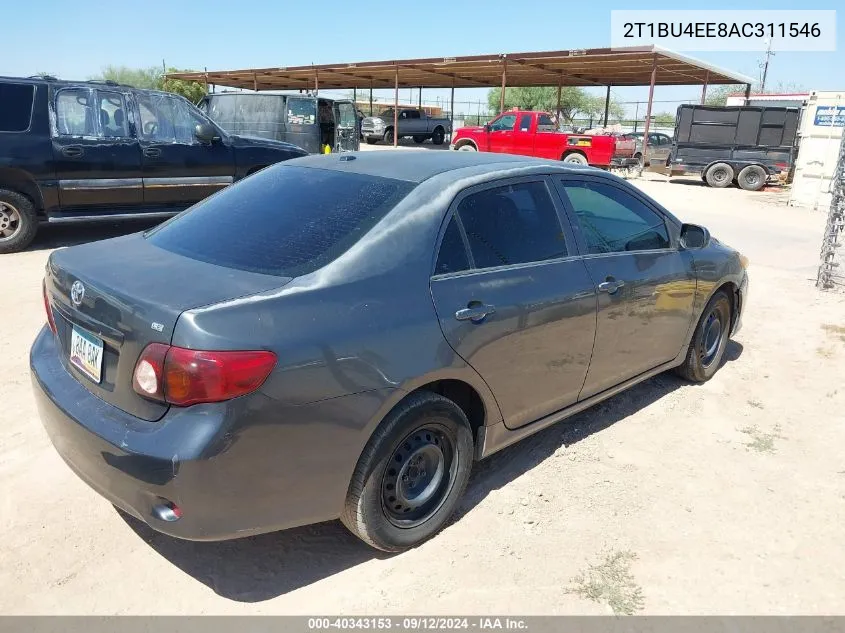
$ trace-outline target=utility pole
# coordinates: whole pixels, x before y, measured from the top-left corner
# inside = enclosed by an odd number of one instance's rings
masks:
[[[770,57],[776,54],[771,50],[772,44],[772,39],[769,39],[765,56],[765,60],[763,64],[760,92],[763,93],[765,92],[765,88]]]

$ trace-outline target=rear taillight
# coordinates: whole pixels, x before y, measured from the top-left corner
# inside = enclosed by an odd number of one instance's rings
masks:
[[[179,406],[187,406],[200,403],[225,401],[252,392],[261,386],[275,366],[276,357],[274,353],[262,350],[244,351],[215,351],[193,350],[154,343],[146,347],[139,358],[133,376],[133,389],[141,396]]]
[[[53,334],[57,334],[57,328],[55,323],[52,309],[50,304],[48,295],[46,287],[46,280],[42,282],[42,291],[44,306],[46,312],[47,320],[49,326]]]

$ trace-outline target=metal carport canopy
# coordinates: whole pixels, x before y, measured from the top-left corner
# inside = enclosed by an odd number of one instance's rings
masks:
[[[508,86],[641,86],[651,84],[654,66],[654,85],[731,84],[751,84],[754,79],[658,47],[648,46],[516,53],[315,65],[218,71],[170,73],[169,78],[189,80],[220,86],[258,90],[306,90],[362,88],[391,88],[399,87],[452,88],[492,87],[502,85],[504,72]]]

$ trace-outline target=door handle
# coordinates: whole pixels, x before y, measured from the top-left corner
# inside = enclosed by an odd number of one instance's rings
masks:
[[[494,305],[488,305],[477,302],[470,302],[466,308],[456,311],[455,318],[460,321],[469,320],[475,322],[480,322],[487,316],[496,312]]]
[[[620,280],[616,280],[612,278],[609,278],[605,281],[600,283],[597,287],[598,291],[602,292],[606,292],[610,294],[614,294],[617,290],[625,285],[624,281]]]
[[[144,156],[150,158],[159,158],[161,155],[161,150],[157,148],[146,148],[142,151]]]
[[[81,147],[77,146],[69,146],[62,148],[61,153],[66,157],[74,158],[83,156],[84,151]]]

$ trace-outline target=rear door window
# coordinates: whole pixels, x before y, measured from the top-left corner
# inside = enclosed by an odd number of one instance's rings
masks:
[[[272,275],[295,277],[321,268],[343,254],[384,217],[413,187],[412,183],[379,177],[328,170],[279,165],[262,171],[233,187],[223,190],[149,233],[148,238],[152,244],[187,257],[225,267]]]
[[[543,261],[567,256],[568,252],[564,234],[555,208],[545,183],[541,181],[520,183],[487,189],[466,196],[458,205],[457,213],[464,228],[475,268],[484,268]]]
[[[35,91],[35,85],[8,83],[0,83],[0,132],[22,132],[29,129],[31,121]]]
[[[117,92],[97,90],[97,100],[98,108],[101,124],[101,132],[103,137],[128,137],[130,136],[126,114],[126,110],[123,95]]]

